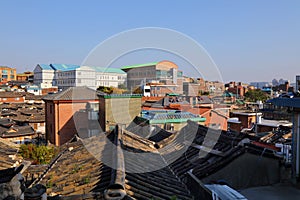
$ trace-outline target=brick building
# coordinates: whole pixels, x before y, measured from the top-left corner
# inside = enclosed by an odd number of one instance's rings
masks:
[[[48,95],[42,99],[45,101],[46,125],[46,138],[49,142],[54,144],[58,146],[63,144],[70,140],[81,128],[85,124],[87,119],[81,118],[79,117],[81,110],[85,110],[88,107],[97,109],[99,100],[96,91],[84,86],[80,87],[71,87],[59,93]]]

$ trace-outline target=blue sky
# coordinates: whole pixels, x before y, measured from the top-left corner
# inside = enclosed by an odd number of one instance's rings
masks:
[[[56,63],[81,64],[91,50],[101,42],[115,34],[131,29],[145,27],[161,27],[176,30],[191,37],[205,48],[219,68],[224,81],[234,80],[247,82],[254,81],[270,81],[274,78],[290,79],[293,83],[296,74],[300,74],[300,1],[267,0],[235,1],[231,0],[217,1],[134,1],[76,1],[72,0],[56,1],[4,1],[0,2],[0,23],[1,27],[0,40],[0,65],[5,65],[16,67],[18,72],[26,70],[32,70],[39,63]],[[156,61],[161,58],[157,53],[152,56],[133,56],[118,62],[118,65],[127,65]]]

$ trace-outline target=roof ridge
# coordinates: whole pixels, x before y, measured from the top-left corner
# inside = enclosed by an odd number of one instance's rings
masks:
[[[126,196],[125,185],[125,178],[126,174],[125,169],[125,164],[123,152],[121,145],[122,145],[122,130],[119,126],[118,123],[115,127],[114,132],[114,139],[113,143],[117,147],[112,150],[114,150],[112,155],[113,157],[113,165],[111,173],[111,180],[110,184],[104,192],[105,199],[111,200],[115,199],[116,195],[118,195],[118,199],[122,199]]]

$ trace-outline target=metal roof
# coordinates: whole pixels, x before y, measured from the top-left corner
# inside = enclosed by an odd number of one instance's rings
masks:
[[[54,70],[65,71],[75,70],[76,69],[81,67],[78,65],[62,64],[50,64],[50,65]]]
[[[54,70],[50,65],[44,64],[37,64],[44,70]]]
[[[270,103],[277,106],[289,107],[300,108],[300,98],[275,98],[268,100],[267,103]]]
[[[143,114],[142,117],[149,120],[150,124],[155,124],[174,123],[180,123],[185,122],[189,120],[201,122],[205,122],[206,118],[193,114],[189,112],[177,112],[172,111],[168,112],[154,111],[143,111],[142,114]]]
[[[97,72],[110,73],[126,74],[125,72],[118,68],[104,67],[100,67],[88,66],[93,69]]]
[[[122,71],[124,69],[128,69],[141,67],[152,66],[156,65],[160,62],[154,62],[150,63],[147,63],[143,64],[133,65],[121,67]]]

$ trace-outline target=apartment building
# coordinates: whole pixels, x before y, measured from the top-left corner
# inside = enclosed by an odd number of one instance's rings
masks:
[[[70,87],[85,86],[90,88],[95,89],[100,86],[117,87],[122,84],[126,84],[126,78],[127,76],[125,72],[119,69],[113,68],[94,67],[88,66],[71,65],[61,64],[51,64],[48,66],[40,65],[36,66],[34,80],[35,78],[35,83],[39,84],[43,83],[47,83],[51,82],[53,86],[57,86],[59,90],[64,90]]]
[[[10,81],[16,80],[16,70],[15,68],[11,68],[6,66],[0,66],[0,78],[1,78],[0,82],[3,84],[8,83],[6,82]]]
[[[139,86],[149,84],[147,85],[156,84],[163,84],[170,87],[174,92],[181,94],[183,93],[183,71],[178,70],[178,66],[174,63],[170,61],[164,61],[156,62],[137,65],[125,66],[120,68],[127,73],[127,89],[133,90]]]

